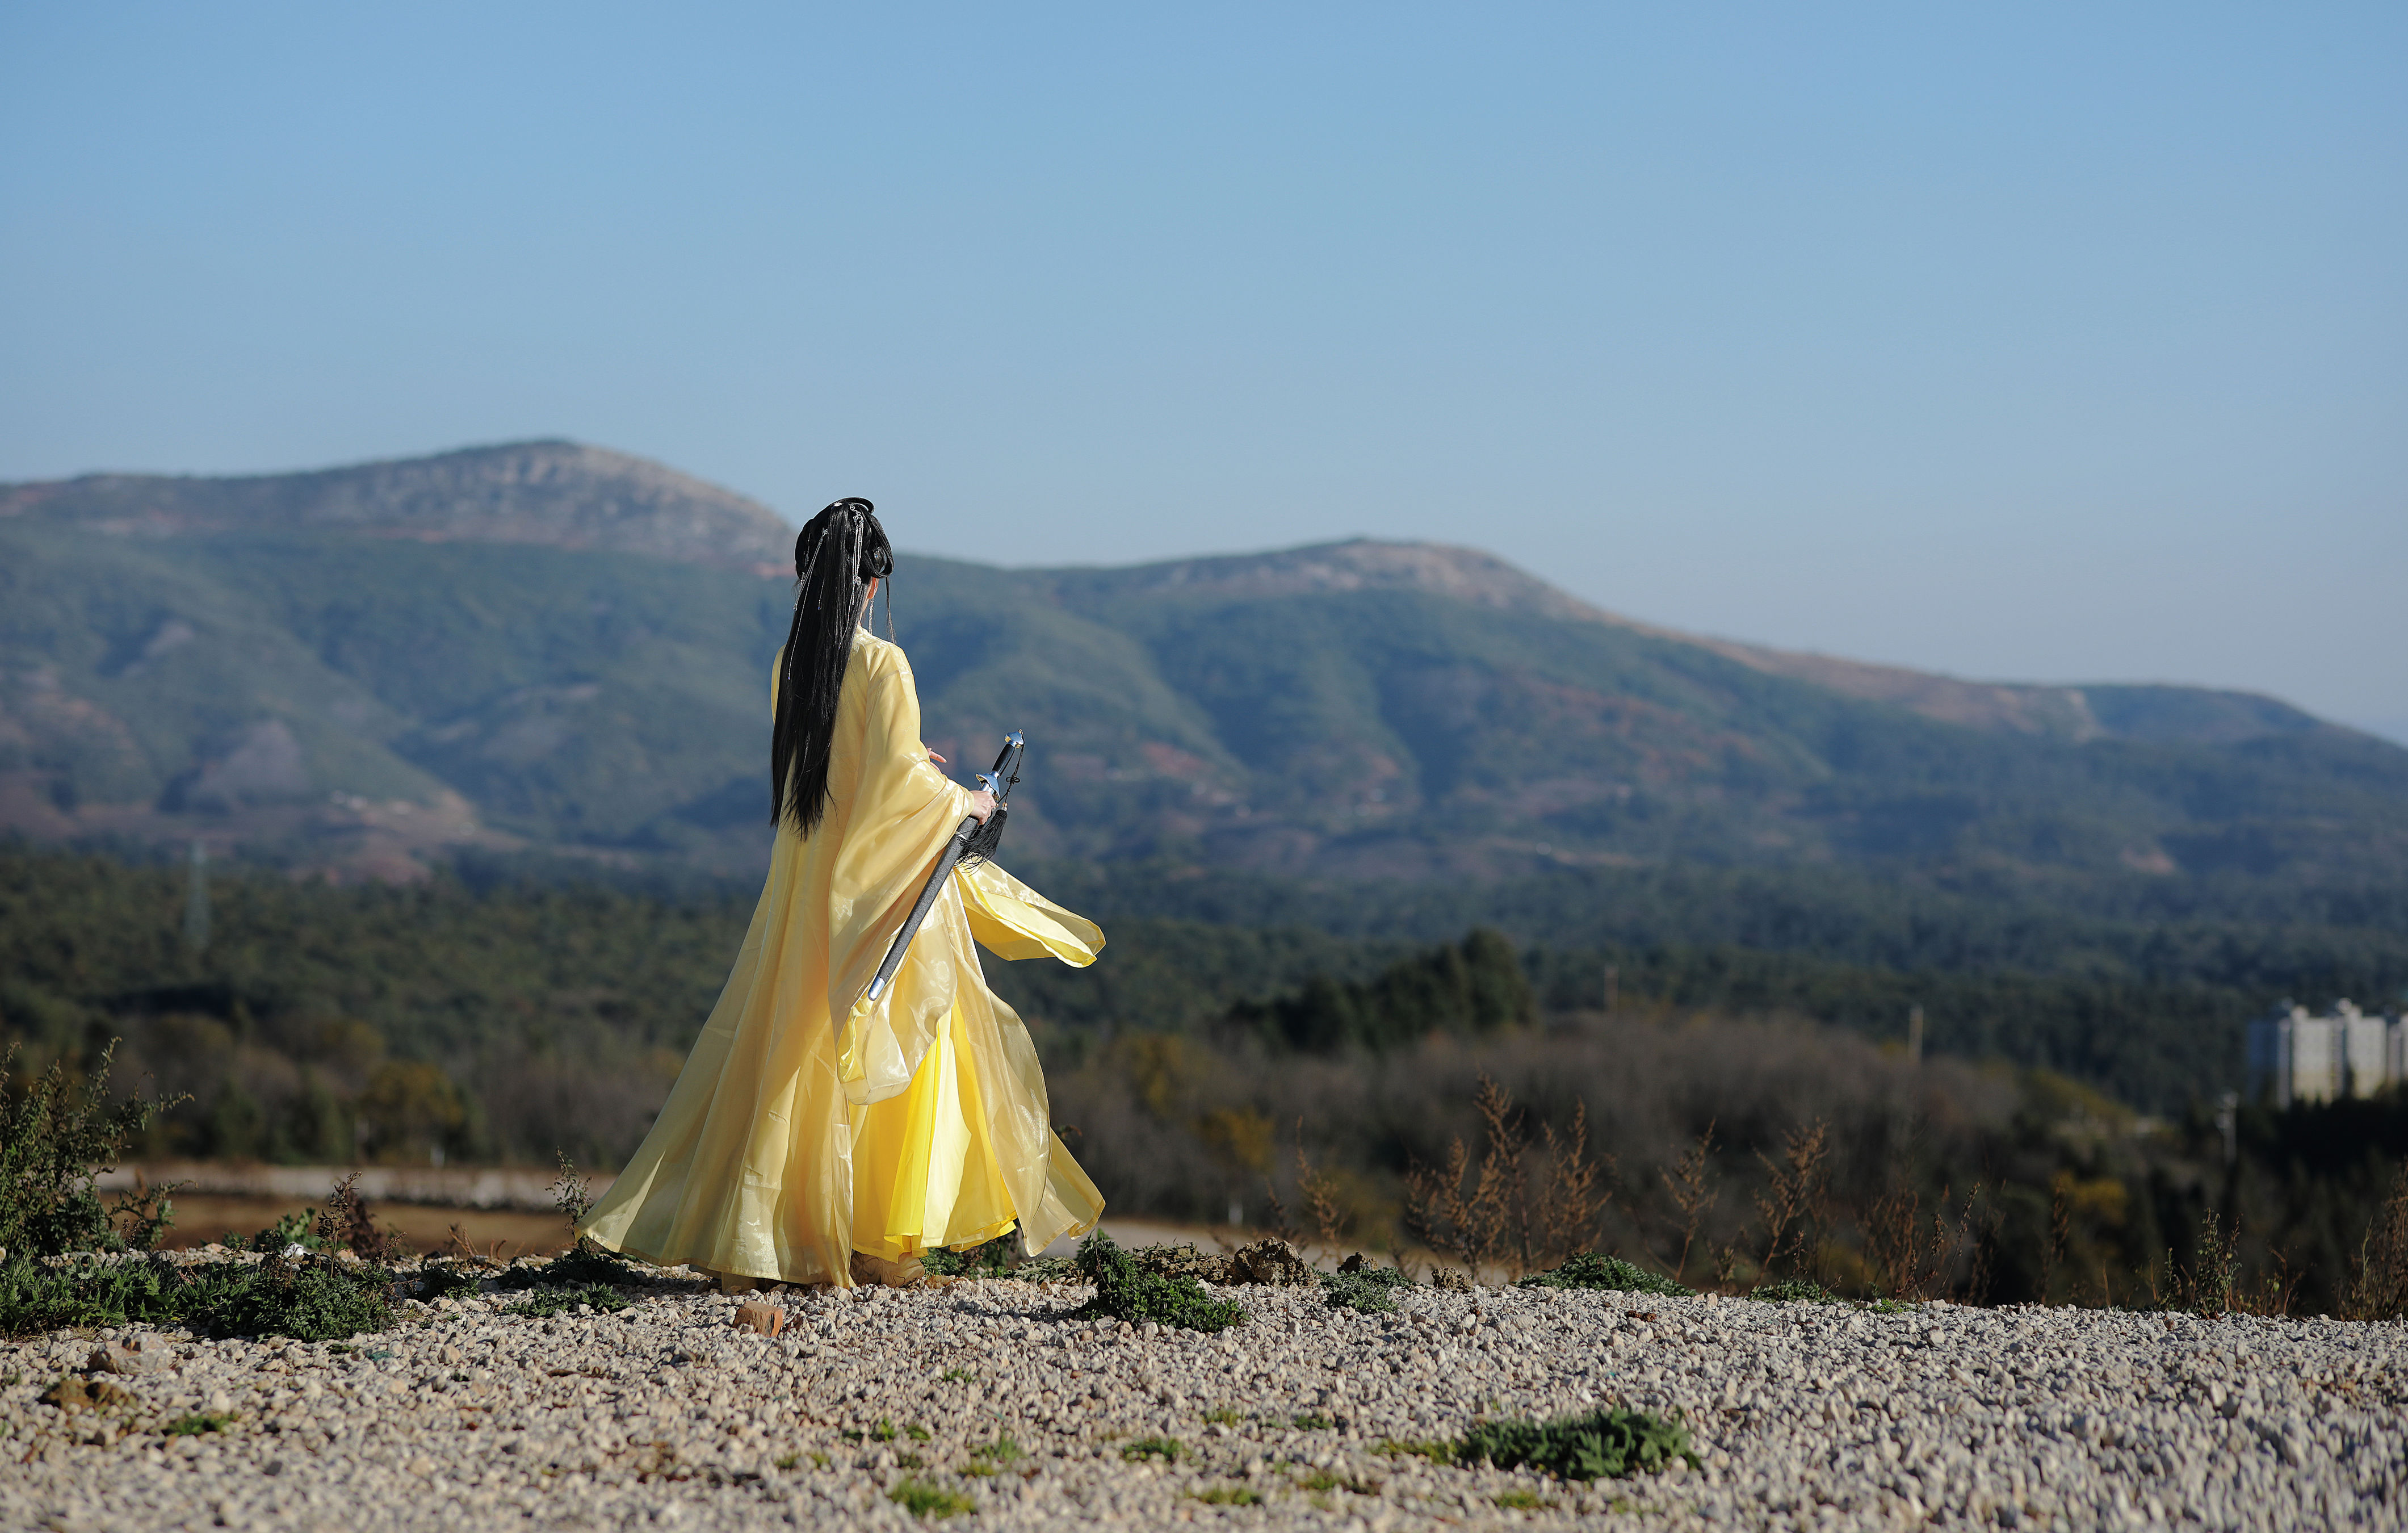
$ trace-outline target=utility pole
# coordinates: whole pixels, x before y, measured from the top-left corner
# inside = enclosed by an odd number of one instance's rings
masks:
[[[210,938],[211,912],[208,881],[206,846],[200,838],[194,838],[190,844],[188,858],[188,886],[183,925],[183,937],[186,947],[196,954],[206,950]]]

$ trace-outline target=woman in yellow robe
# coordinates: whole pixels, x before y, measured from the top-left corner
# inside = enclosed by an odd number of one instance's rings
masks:
[[[797,537],[797,615],[772,682],[777,831],[769,874],[728,981],[650,1133],[579,1231],[601,1244],[658,1265],[688,1264],[720,1275],[723,1284],[910,1282],[924,1250],[985,1242],[1014,1225],[1026,1254],[1095,1225],[1103,1197],[1053,1131],[1043,1074],[1024,1023],[984,985],[975,943],[1009,959],[1051,955],[1077,967],[1092,963],[1104,943],[1100,930],[986,863],[954,871],[878,1003],[860,999],[944,847],[966,814],[991,812],[994,800],[948,781],[921,741],[917,688],[903,652],[859,623],[893,562],[890,545],[865,500],[830,505]]]

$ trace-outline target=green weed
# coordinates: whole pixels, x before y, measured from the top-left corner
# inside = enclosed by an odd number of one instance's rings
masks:
[[[1025,1454],[1010,1436],[998,1436],[996,1441],[972,1447],[969,1451],[973,1459],[988,1461],[996,1465],[1007,1465],[1019,1461]]]
[[[1746,1297],[1754,1300],[1771,1303],[1810,1303],[1826,1304],[1845,1302],[1840,1296],[1809,1280],[1790,1279],[1774,1283],[1756,1287]]]
[[[1007,1230],[1004,1234],[982,1245],[961,1252],[939,1248],[923,1252],[920,1257],[925,1271],[942,1277],[996,1278],[1012,1275],[1014,1258],[1017,1254],[1018,1239],[1016,1230]]]
[[[1159,1436],[1154,1436],[1132,1441],[1122,1448],[1122,1456],[1125,1460],[1135,1461],[1149,1458],[1157,1458],[1175,1463],[1184,1453],[1183,1446],[1179,1440]]]
[[[1193,1499],[1209,1504],[1251,1506],[1260,1504],[1263,1498],[1258,1492],[1247,1486],[1215,1486],[1201,1491],[1190,1493]]]
[[[948,1383],[971,1383],[977,1382],[977,1375],[969,1369],[959,1368],[946,1369],[939,1377],[941,1382]]]
[[[1236,1409],[1224,1406],[1204,1412],[1202,1419],[1209,1424],[1235,1426],[1242,1420],[1242,1416]]]
[[[1319,1412],[1306,1412],[1294,1415],[1291,1419],[1291,1425],[1298,1430],[1328,1430],[1336,1428],[1336,1422],[1330,1415]]]
[[[1513,1488],[1493,1497],[1494,1504],[1505,1510],[1534,1511],[1553,1508],[1557,1503],[1526,1488]]]
[[[774,1461],[775,1467],[781,1470],[790,1470],[795,1469],[800,1461],[799,1454],[790,1453],[780,1456]]]
[[[1521,1279],[1516,1286],[1567,1289],[1593,1289],[1656,1295],[1666,1297],[1693,1297],[1694,1291],[1667,1277],[1647,1270],[1623,1259],[1594,1253],[1579,1253],[1555,1268]]]
[[[1486,1461],[1504,1470],[1530,1465],[1570,1480],[1585,1481],[1662,1471],[1675,1457],[1698,1467],[1685,1426],[1641,1411],[1603,1409],[1587,1413],[1563,1416],[1542,1423],[1515,1419],[1477,1424],[1457,1444],[1455,1456],[1463,1465]]]
[[[888,1492],[888,1498],[913,1515],[939,1520],[975,1512],[975,1503],[966,1495],[915,1479],[907,1479]]]
[[[1324,1300],[1326,1308],[1349,1310],[1360,1312],[1394,1312],[1397,1309],[1392,1291],[1394,1285],[1365,1272],[1334,1275],[1324,1280]]]
[[[419,1297],[429,1299],[443,1297],[458,1292],[475,1290],[484,1274],[473,1268],[464,1268],[448,1262],[429,1261],[422,1266],[416,1282]]]
[[[185,1326],[213,1337],[282,1336],[302,1340],[328,1340],[384,1329],[391,1324],[390,1273],[372,1265],[346,1266],[322,1255],[254,1264],[233,1262],[174,1266],[160,1260],[110,1262],[86,1257],[50,1268],[21,1255],[0,1265],[0,1334],[22,1336],[64,1327],[150,1325],[166,1328]]]
[[[1193,1278],[1147,1272],[1138,1268],[1100,1227],[1082,1240],[1078,1258],[1080,1271],[1096,1287],[1094,1299],[1075,1312],[1074,1318],[1091,1319],[1108,1316],[1134,1325],[1150,1321],[1164,1325],[1213,1333],[1248,1320],[1247,1312],[1236,1303],[1212,1299]]]
[[[579,1287],[600,1284],[624,1284],[638,1281],[639,1276],[624,1257],[580,1240],[577,1246],[538,1268],[513,1267],[500,1276],[497,1286],[507,1290],[523,1290],[545,1287]]]
[[[510,1306],[506,1312],[521,1316],[548,1317],[575,1311],[580,1306],[590,1306],[595,1312],[615,1312],[629,1308],[632,1302],[612,1289],[599,1284],[589,1284],[574,1288],[543,1288],[520,1304]]]
[[[1455,1458],[1456,1443],[1442,1440],[1385,1440],[1374,1451],[1388,1456],[1419,1456],[1436,1465],[1443,1466],[1452,1464]]]
[[[0,1250],[26,1255],[55,1255],[74,1251],[147,1249],[170,1221],[169,1188],[155,1188],[103,1205],[95,1188],[98,1170],[118,1164],[126,1146],[146,1133],[158,1113],[187,1098],[158,1100],[134,1094],[112,1106],[108,1082],[117,1040],[108,1041],[86,1077],[72,1081],[57,1060],[19,1096],[7,1089],[18,1050],[13,1042],[0,1058]]]
[[[232,1412],[198,1412],[184,1415],[167,1423],[160,1429],[166,1436],[193,1436],[219,1433],[227,1430],[238,1418]]]

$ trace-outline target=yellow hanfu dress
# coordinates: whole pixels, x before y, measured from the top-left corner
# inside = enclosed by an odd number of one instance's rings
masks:
[[[900,1262],[931,1248],[988,1240],[1014,1223],[1026,1253],[1094,1226],[1103,1197],[1053,1131],[1043,1073],[1024,1023],[985,987],[974,941],[1009,959],[1051,955],[1077,967],[1093,963],[1104,941],[1096,925],[1045,899],[990,862],[954,871],[878,1005],[856,1004],[967,808],[968,795],[927,760],[912,674],[901,649],[857,628],[838,699],[824,817],[808,837],[781,822],[764,890],[726,985],[649,1135],[579,1230],[601,1244],[659,1265],[689,1264],[728,1277],[850,1286],[853,1252]]]

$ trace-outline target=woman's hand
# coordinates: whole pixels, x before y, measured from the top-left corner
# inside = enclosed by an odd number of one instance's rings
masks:
[[[968,812],[983,824],[996,809],[996,800],[993,793],[982,789],[968,794]]]

